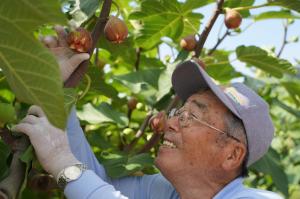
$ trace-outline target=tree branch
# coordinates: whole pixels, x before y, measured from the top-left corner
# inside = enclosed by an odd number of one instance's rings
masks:
[[[136,57],[135,66],[135,70],[138,71],[139,70],[140,58],[141,52],[142,50],[139,46],[136,50]]]
[[[30,144],[29,140],[27,136],[21,136],[21,137],[15,140],[14,143],[13,150],[14,152],[12,160],[10,167],[10,172],[8,176],[2,181],[0,183],[0,199],[14,199],[18,196],[20,188],[24,179],[26,168],[26,164],[22,163],[20,159],[20,158],[24,152],[28,147]]]
[[[199,41],[198,41],[195,49],[195,53],[194,57],[199,57],[202,51],[204,45],[211,30],[215,22],[219,15],[222,11],[222,7],[223,7],[224,0],[218,0],[217,3],[217,8],[215,10],[213,15],[206,26],[205,27],[201,35],[200,36]]]
[[[105,0],[102,7],[101,13],[92,32],[92,36],[93,44],[91,49],[89,52],[90,55],[92,55],[101,34],[102,34],[109,15],[111,7],[112,1],[113,0]],[[89,60],[84,60],[79,66],[73,73],[67,81],[66,81],[64,86],[67,87],[75,87],[80,81],[83,77],[87,70],[89,62]]]
[[[150,120],[153,115],[152,111],[148,113],[142,124],[140,128],[137,132],[134,139],[132,140],[130,144],[125,147],[124,150],[126,152],[130,152],[137,142],[143,135],[148,125]]]
[[[209,51],[207,55],[210,56],[213,54],[213,53],[217,48],[223,41],[229,34],[230,36],[230,33],[229,29],[227,29],[224,35],[220,38],[218,38],[217,42],[213,48]]]
[[[280,57],[287,43],[288,43],[287,40],[288,25],[288,23],[284,24],[283,23],[284,28],[284,32],[282,45],[277,55],[278,59]]]

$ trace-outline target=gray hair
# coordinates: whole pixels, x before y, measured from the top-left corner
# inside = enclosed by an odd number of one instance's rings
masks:
[[[229,111],[228,111],[225,116],[224,120],[226,131],[232,136],[238,139],[243,143],[245,144],[246,148],[246,154],[242,163],[241,168],[240,176],[245,177],[249,176],[248,175],[247,163],[249,154],[248,149],[248,147],[246,133],[242,120]]]

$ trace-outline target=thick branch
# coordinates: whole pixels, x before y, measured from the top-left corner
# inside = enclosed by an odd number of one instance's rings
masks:
[[[215,10],[213,15],[206,26],[205,27],[201,35],[200,36],[199,41],[197,43],[196,50],[195,48],[195,53],[194,57],[199,57],[202,51],[204,45],[211,30],[215,22],[219,15],[222,11],[222,7],[224,2],[224,0],[218,0],[217,5],[217,6],[216,10]]]
[[[145,145],[144,146],[139,152],[140,153],[144,153],[149,151],[153,146],[157,144],[160,139],[160,138],[162,134],[156,133],[154,133],[147,144]],[[170,103],[166,110],[166,113],[169,113],[172,108],[176,106],[179,101],[179,97],[176,95]]]
[[[8,176],[1,182],[0,183],[0,199],[15,199],[17,196],[19,192],[20,186],[21,186],[24,179],[26,169],[26,165],[22,162],[21,162],[20,158],[24,151],[26,150],[30,143],[28,137],[24,136],[21,136],[23,137],[17,139],[14,143],[14,147],[13,148],[14,152],[12,160],[10,167],[10,172]]]
[[[111,7],[112,1],[113,0],[105,0],[102,7],[101,13],[93,30],[92,33],[93,44],[91,49],[89,52],[90,55],[92,55],[101,34],[102,34],[109,15]],[[85,60],[87,61],[83,61],[70,77],[65,83],[65,87],[75,87],[80,81],[83,77],[87,70],[89,62],[89,60]]]

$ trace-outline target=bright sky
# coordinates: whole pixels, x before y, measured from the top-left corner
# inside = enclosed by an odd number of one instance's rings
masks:
[[[275,20],[267,20],[259,21],[255,23],[251,26],[243,33],[238,36],[231,37],[227,37],[219,47],[219,48],[230,50],[234,50],[237,46],[244,45],[255,45],[263,48],[267,48],[276,47],[276,53],[278,52],[282,44],[284,31],[283,24],[283,20],[279,19]],[[288,60],[294,64],[296,63],[294,58],[300,59],[300,42],[295,43],[286,45],[285,49],[280,57]],[[214,46],[217,40],[220,28],[223,24],[223,15],[221,15],[216,22],[206,42],[205,47],[210,48]],[[215,7],[215,4],[212,4],[197,10],[205,16],[201,30],[210,18]],[[289,26],[288,33],[288,39],[294,36],[300,36],[300,20],[295,20],[295,23]],[[258,14],[270,10],[280,10],[280,7],[270,7],[266,8],[251,9],[253,10],[249,11],[253,14]],[[241,29],[243,29],[254,21],[246,19],[242,21]],[[162,56],[167,55],[172,55],[169,49],[164,46],[161,50]],[[260,5],[266,2],[263,0],[257,0],[255,5]],[[222,32],[226,31],[225,26],[223,26]]]

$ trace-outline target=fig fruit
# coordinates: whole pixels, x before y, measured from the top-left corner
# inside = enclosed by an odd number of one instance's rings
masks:
[[[136,98],[134,97],[133,97],[129,99],[127,103],[128,109],[132,110],[135,109],[138,102]]]
[[[67,42],[70,48],[75,51],[80,53],[87,52],[92,48],[92,38],[90,32],[85,29],[81,27],[78,28],[74,30],[76,31],[71,31],[67,36]]]
[[[128,29],[125,23],[120,19],[114,16],[111,16],[105,26],[104,31],[106,39],[114,43],[120,43],[124,41],[128,35]]]
[[[198,64],[205,70],[206,68],[206,64],[200,59],[195,57],[191,59],[193,60]]]
[[[242,21],[242,17],[240,13],[237,11],[232,9],[228,9],[226,10],[225,19],[225,24],[228,29],[235,29],[239,27]]]
[[[182,48],[188,51],[193,51],[195,49],[197,42],[195,36],[196,35],[189,35],[181,39],[180,44],[181,48]]]
[[[166,126],[167,117],[165,112],[163,111],[160,112],[156,115],[151,118],[150,122],[150,126],[153,131],[157,133],[159,133],[163,132]]]

